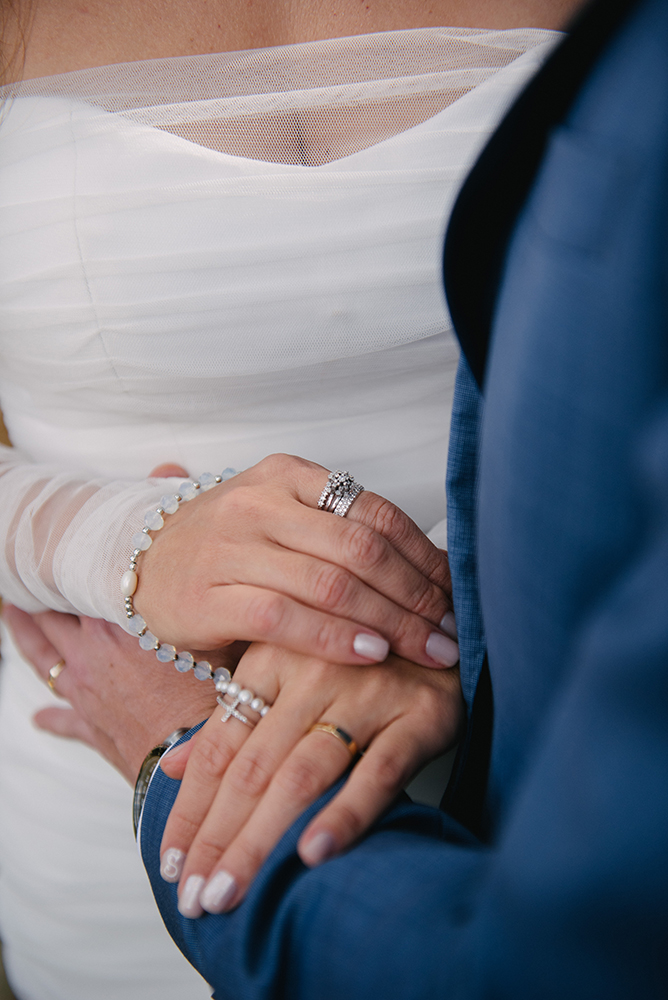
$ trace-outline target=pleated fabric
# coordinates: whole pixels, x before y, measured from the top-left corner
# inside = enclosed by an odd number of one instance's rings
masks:
[[[124,622],[118,583],[145,511],[166,489],[145,477],[158,462],[179,461],[192,473],[247,467],[276,451],[298,454],[332,468],[350,468],[365,486],[390,498],[442,541],[449,409],[458,354],[440,283],[441,246],[450,207],[468,167],[512,99],[560,36],[539,30],[491,31],[433,28],[234,53],[178,58],[95,68],[3,88],[0,133],[0,399],[15,450],[2,449],[0,485],[0,590],[6,598],[33,612],[48,607]],[[52,698],[5,639],[0,718],[0,930],[12,979],[22,1000],[181,1000],[209,995],[165,935],[131,841],[129,788],[93,751],[34,731],[30,716]]]

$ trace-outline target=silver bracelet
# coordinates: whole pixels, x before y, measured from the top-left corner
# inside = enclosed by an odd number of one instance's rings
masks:
[[[194,656],[188,651],[177,652],[176,647],[167,643],[163,643],[151,632],[142,616],[135,611],[132,598],[138,586],[137,563],[139,556],[152,545],[150,532],[160,530],[164,525],[164,514],[175,514],[181,504],[195,498],[200,491],[206,491],[238,474],[234,469],[227,468],[219,475],[204,473],[196,480],[187,480],[181,483],[178,493],[165,495],[161,498],[158,506],[146,512],[143,529],[132,536],[131,542],[133,549],[129,566],[121,578],[120,588],[124,599],[125,613],[131,629],[139,638],[139,646],[145,650],[154,650],[159,661],[163,663],[173,662],[178,671],[185,673],[191,669],[199,680],[230,681],[229,671],[222,667],[215,671],[207,660],[195,662]]]

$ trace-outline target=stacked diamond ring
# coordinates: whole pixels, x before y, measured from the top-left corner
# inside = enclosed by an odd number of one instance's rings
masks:
[[[364,491],[364,487],[355,481],[350,472],[338,470],[329,474],[327,481],[316,506],[320,509],[345,517],[355,499]]]

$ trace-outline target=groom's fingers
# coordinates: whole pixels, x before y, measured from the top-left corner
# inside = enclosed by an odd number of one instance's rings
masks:
[[[97,735],[95,729],[86,722],[73,708],[57,708],[53,707],[40,710],[34,715],[33,720],[38,728],[48,731],[58,736],[69,739],[78,740],[87,744],[95,749],[98,749]]]
[[[43,680],[47,679],[49,669],[60,659],[60,655],[30,615],[11,605],[5,604],[3,608],[3,619],[9,628],[15,643],[24,658],[32,664]]]

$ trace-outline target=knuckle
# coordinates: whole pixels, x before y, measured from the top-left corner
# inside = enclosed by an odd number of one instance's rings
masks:
[[[265,473],[272,477],[276,476],[280,477],[286,474],[294,467],[295,459],[290,455],[283,453],[273,453],[265,458],[259,463]]]
[[[420,620],[411,614],[404,612],[394,616],[392,623],[392,632],[393,646],[400,652],[415,646],[416,639],[424,634],[424,625]],[[422,645],[427,640],[423,639]]]
[[[352,583],[352,578],[346,571],[332,564],[325,564],[317,570],[313,588],[314,597],[318,606],[331,610],[335,610],[347,605]]]
[[[196,769],[197,773],[203,776],[218,779],[224,774],[234,756],[234,751],[225,743],[209,737],[198,741],[192,752],[189,764]]]
[[[353,526],[348,538],[348,550],[355,566],[365,569],[372,569],[382,561],[385,554],[385,544],[380,535],[364,524],[351,522]]]
[[[337,829],[346,843],[358,838],[364,831],[368,824],[366,819],[355,806],[352,801],[340,799],[332,807],[327,819],[327,825]]]
[[[226,846],[226,842],[222,837],[216,836],[216,828],[209,829],[201,828],[198,837],[191,850],[191,854],[189,858],[189,862],[195,861],[194,870],[200,872],[205,871],[209,871],[217,861]]]
[[[234,866],[235,872],[241,871],[248,877],[260,869],[265,859],[265,853],[263,849],[251,839],[245,837],[238,840],[234,845],[234,855],[235,853]]]
[[[393,544],[401,540],[407,532],[408,519],[405,514],[390,501],[380,497],[373,518],[373,525],[376,531]]]
[[[177,844],[188,849],[193,842],[200,828],[200,822],[195,817],[184,811],[178,808],[178,799],[170,813],[169,823],[165,830],[163,841],[163,846],[167,845],[171,846]]]
[[[401,757],[382,752],[378,752],[375,756],[373,771],[373,784],[376,789],[388,796],[393,795],[403,784],[406,776],[405,771],[405,766],[402,762]]]
[[[275,769],[275,762],[271,756],[266,750],[258,748],[243,751],[239,753],[228,773],[228,780],[233,791],[241,795],[254,798],[260,796],[268,785]]]
[[[285,763],[278,773],[277,778],[277,783],[281,790],[289,797],[290,801],[303,805],[312,801],[317,797],[323,786],[323,779],[319,770],[317,761],[303,755],[299,755]]]
[[[247,608],[248,624],[254,636],[260,636],[264,638],[272,638],[277,635],[285,618],[287,607],[287,603],[284,597],[280,594],[268,592],[263,592],[250,600]]]
[[[341,619],[333,618],[324,618],[317,626],[313,637],[314,641],[314,648],[322,655],[328,655],[340,651],[340,647],[342,636],[346,633],[341,630],[345,628],[345,624]]]
[[[432,584],[423,576],[420,581],[416,586],[414,590],[412,604],[412,609],[415,613],[428,620],[440,620],[445,610],[446,601],[442,590]]]

